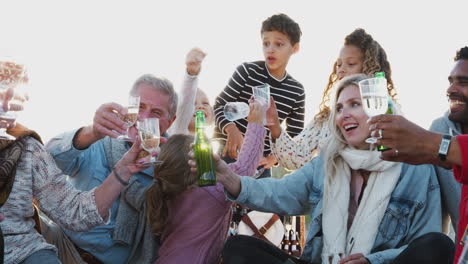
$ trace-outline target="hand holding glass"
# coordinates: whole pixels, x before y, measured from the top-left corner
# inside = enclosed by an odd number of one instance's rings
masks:
[[[140,101],[140,97],[138,96],[134,96],[130,95],[128,99],[127,112],[125,115],[119,115],[122,120],[126,123],[127,131],[125,135],[121,135],[116,139],[127,141],[133,141],[133,139],[128,136],[128,131],[130,127],[134,125],[138,118],[139,107]]]
[[[0,119],[1,119],[13,122],[16,118],[16,113],[13,111],[22,109],[24,103],[29,99],[25,89],[28,79],[24,65],[19,64],[15,62],[9,58],[0,59],[0,107]],[[4,101],[7,96],[7,93],[11,92],[11,88],[13,91],[12,99],[8,102],[10,106],[10,110],[5,112],[3,108]],[[16,138],[6,133],[6,128],[0,128],[0,139],[9,140],[15,140]]]
[[[155,157],[151,154],[156,151],[160,143],[160,139],[159,120],[158,118],[147,118],[142,121],[138,121],[138,129],[141,141],[141,145],[144,150],[150,153],[151,156],[150,161],[151,164],[158,164],[162,161],[157,161]]]
[[[359,84],[363,108],[367,115],[370,117],[386,113],[388,108],[388,99],[387,84],[386,79],[382,78],[371,78],[360,81]],[[366,143],[373,144],[377,142],[380,137],[370,137],[365,140]]]

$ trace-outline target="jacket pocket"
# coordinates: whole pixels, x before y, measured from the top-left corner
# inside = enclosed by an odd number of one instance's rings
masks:
[[[398,241],[406,235],[408,231],[410,224],[410,212],[413,206],[413,202],[406,200],[397,200],[392,199],[388,205],[385,213],[379,227],[379,232],[382,237],[386,240],[394,240]]]

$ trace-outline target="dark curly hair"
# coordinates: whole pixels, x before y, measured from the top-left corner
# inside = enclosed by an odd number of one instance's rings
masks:
[[[389,95],[391,96],[392,100],[396,101],[396,93],[391,76],[391,70],[390,63],[388,62],[386,53],[379,43],[373,39],[371,35],[367,33],[364,29],[358,28],[346,37],[344,43],[345,46],[352,45],[360,49],[363,54],[363,68],[362,73],[369,75],[373,75],[377,72],[383,71],[387,80],[388,87],[387,87]],[[328,83],[322,95],[322,100],[319,107],[319,112],[315,116],[315,120],[322,123],[328,119],[330,112],[330,93],[333,86],[338,80],[336,69],[337,63],[335,62],[333,66],[333,70],[329,77]]]
[[[463,60],[468,60],[468,46],[466,46],[457,51],[455,58],[454,56],[454,61]]]
[[[292,45],[300,42],[300,38],[302,34],[301,30],[298,24],[288,16],[285,14],[276,14],[263,21],[261,29],[261,34],[268,31],[277,31],[287,35]]]

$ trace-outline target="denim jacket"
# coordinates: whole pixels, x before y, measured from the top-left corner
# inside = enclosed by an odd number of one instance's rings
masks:
[[[462,186],[454,177],[452,169],[447,169],[434,165],[439,182],[441,191],[443,219],[443,228],[448,229],[448,216],[449,216],[456,235],[457,232],[457,226],[459,219],[459,210]],[[460,124],[452,121],[448,119],[449,110],[443,116],[438,118],[433,121],[429,130],[444,134],[448,134],[452,136],[463,134]],[[444,230],[442,231],[447,232],[448,230]]]
[[[70,175],[69,179],[76,188],[82,190],[90,190],[102,184],[113,169],[108,163],[104,147],[103,140],[98,141],[84,150],[79,150],[73,147],[72,140],[77,130],[66,132],[51,139],[47,144],[46,148],[53,156],[58,166],[66,174]],[[113,233],[115,226],[117,213],[119,208],[120,198],[117,198],[112,205],[110,212],[110,219],[107,225],[96,227],[86,232],[73,232],[69,230],[64,230],[65,232],[77,246],[91,253],[98,258],[105,264],[110,263],[114,264],[125,263],[130,255],[131,246],[119,243],[113,240]],[[139,183],[148,187],[153,182],[152,169],[148,169],[134,175]],[[126,144],[121,154],[122,157],[129,148]]]
[[[372,264],[381,263],[389,263],[404,250],[411,241],[427,233],[441,231],[441,203],[439,187],[433,166],[427,165],[416,166],[403,164],[399,181],[392,193],[390,201],[382,220],[371,252],[366,257]],[[312,263],[321,263],[322,241],[322,204],[324,175],[323,158],[322,154],[298,170],[280,180],[269,178],[257,180],[249,177],[241,177],[241,192],[236,200],[228,198],[240,204],[255,210],[276,213],[282,215],[300,215],[309,214],[311,219],[305,247],[301,258]]]

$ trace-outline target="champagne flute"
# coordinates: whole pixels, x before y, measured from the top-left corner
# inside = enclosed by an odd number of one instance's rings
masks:
[[[28,81],[28,78],[26,73],[25,66],[16,62],[12,59],[7,57],[5,58],[0,58],[0,106],[3,105],[3,100],[6,93],[8,89],[14,89],[14,94],[12,100],[9,102],[10,106],[16,106],[16,108],[22,108],[22,106],[29,98],[25,91],[25,87]],[[0,118],[7,121],[13,121],[16,119],[16,115],[15,111],[9,111],[5,112],[1,106],[0,108]],[[6,128],[0,128],[0,139],[7,140],[15,140],[16,138],[8,134]]]
[[[156,158],[151,154],[156,151],[160,143],[160,139],[159,120],[158,118],[147,118],[142,121],[138,121],[138,129],[141,141],[141,145],[144,150],[148,152],[151,156],[149,163],[154,164],[159,164],[162,162],[156,160]]]
[[[369,117],[386,113],[388,109],[388,100],[387,83],[385,78],[370,78],[361,81],[358,83],[360,90],[363,108],[366,113]],[[370,137],[365,140],[365,142],[371,144],[375,144],[380,137]]]
[[[128,99],[127,112],[125,115],[119,115],[122,120],[126,123],[126,131],[127,131],[125,135],[120,135],[117,139],[125,141],[133,141],[133,139],[128,136],[128,132],[129,128],[133,126],[137,120],[138,118],[140,100],[140,96],[136,96],[130,95]]]

